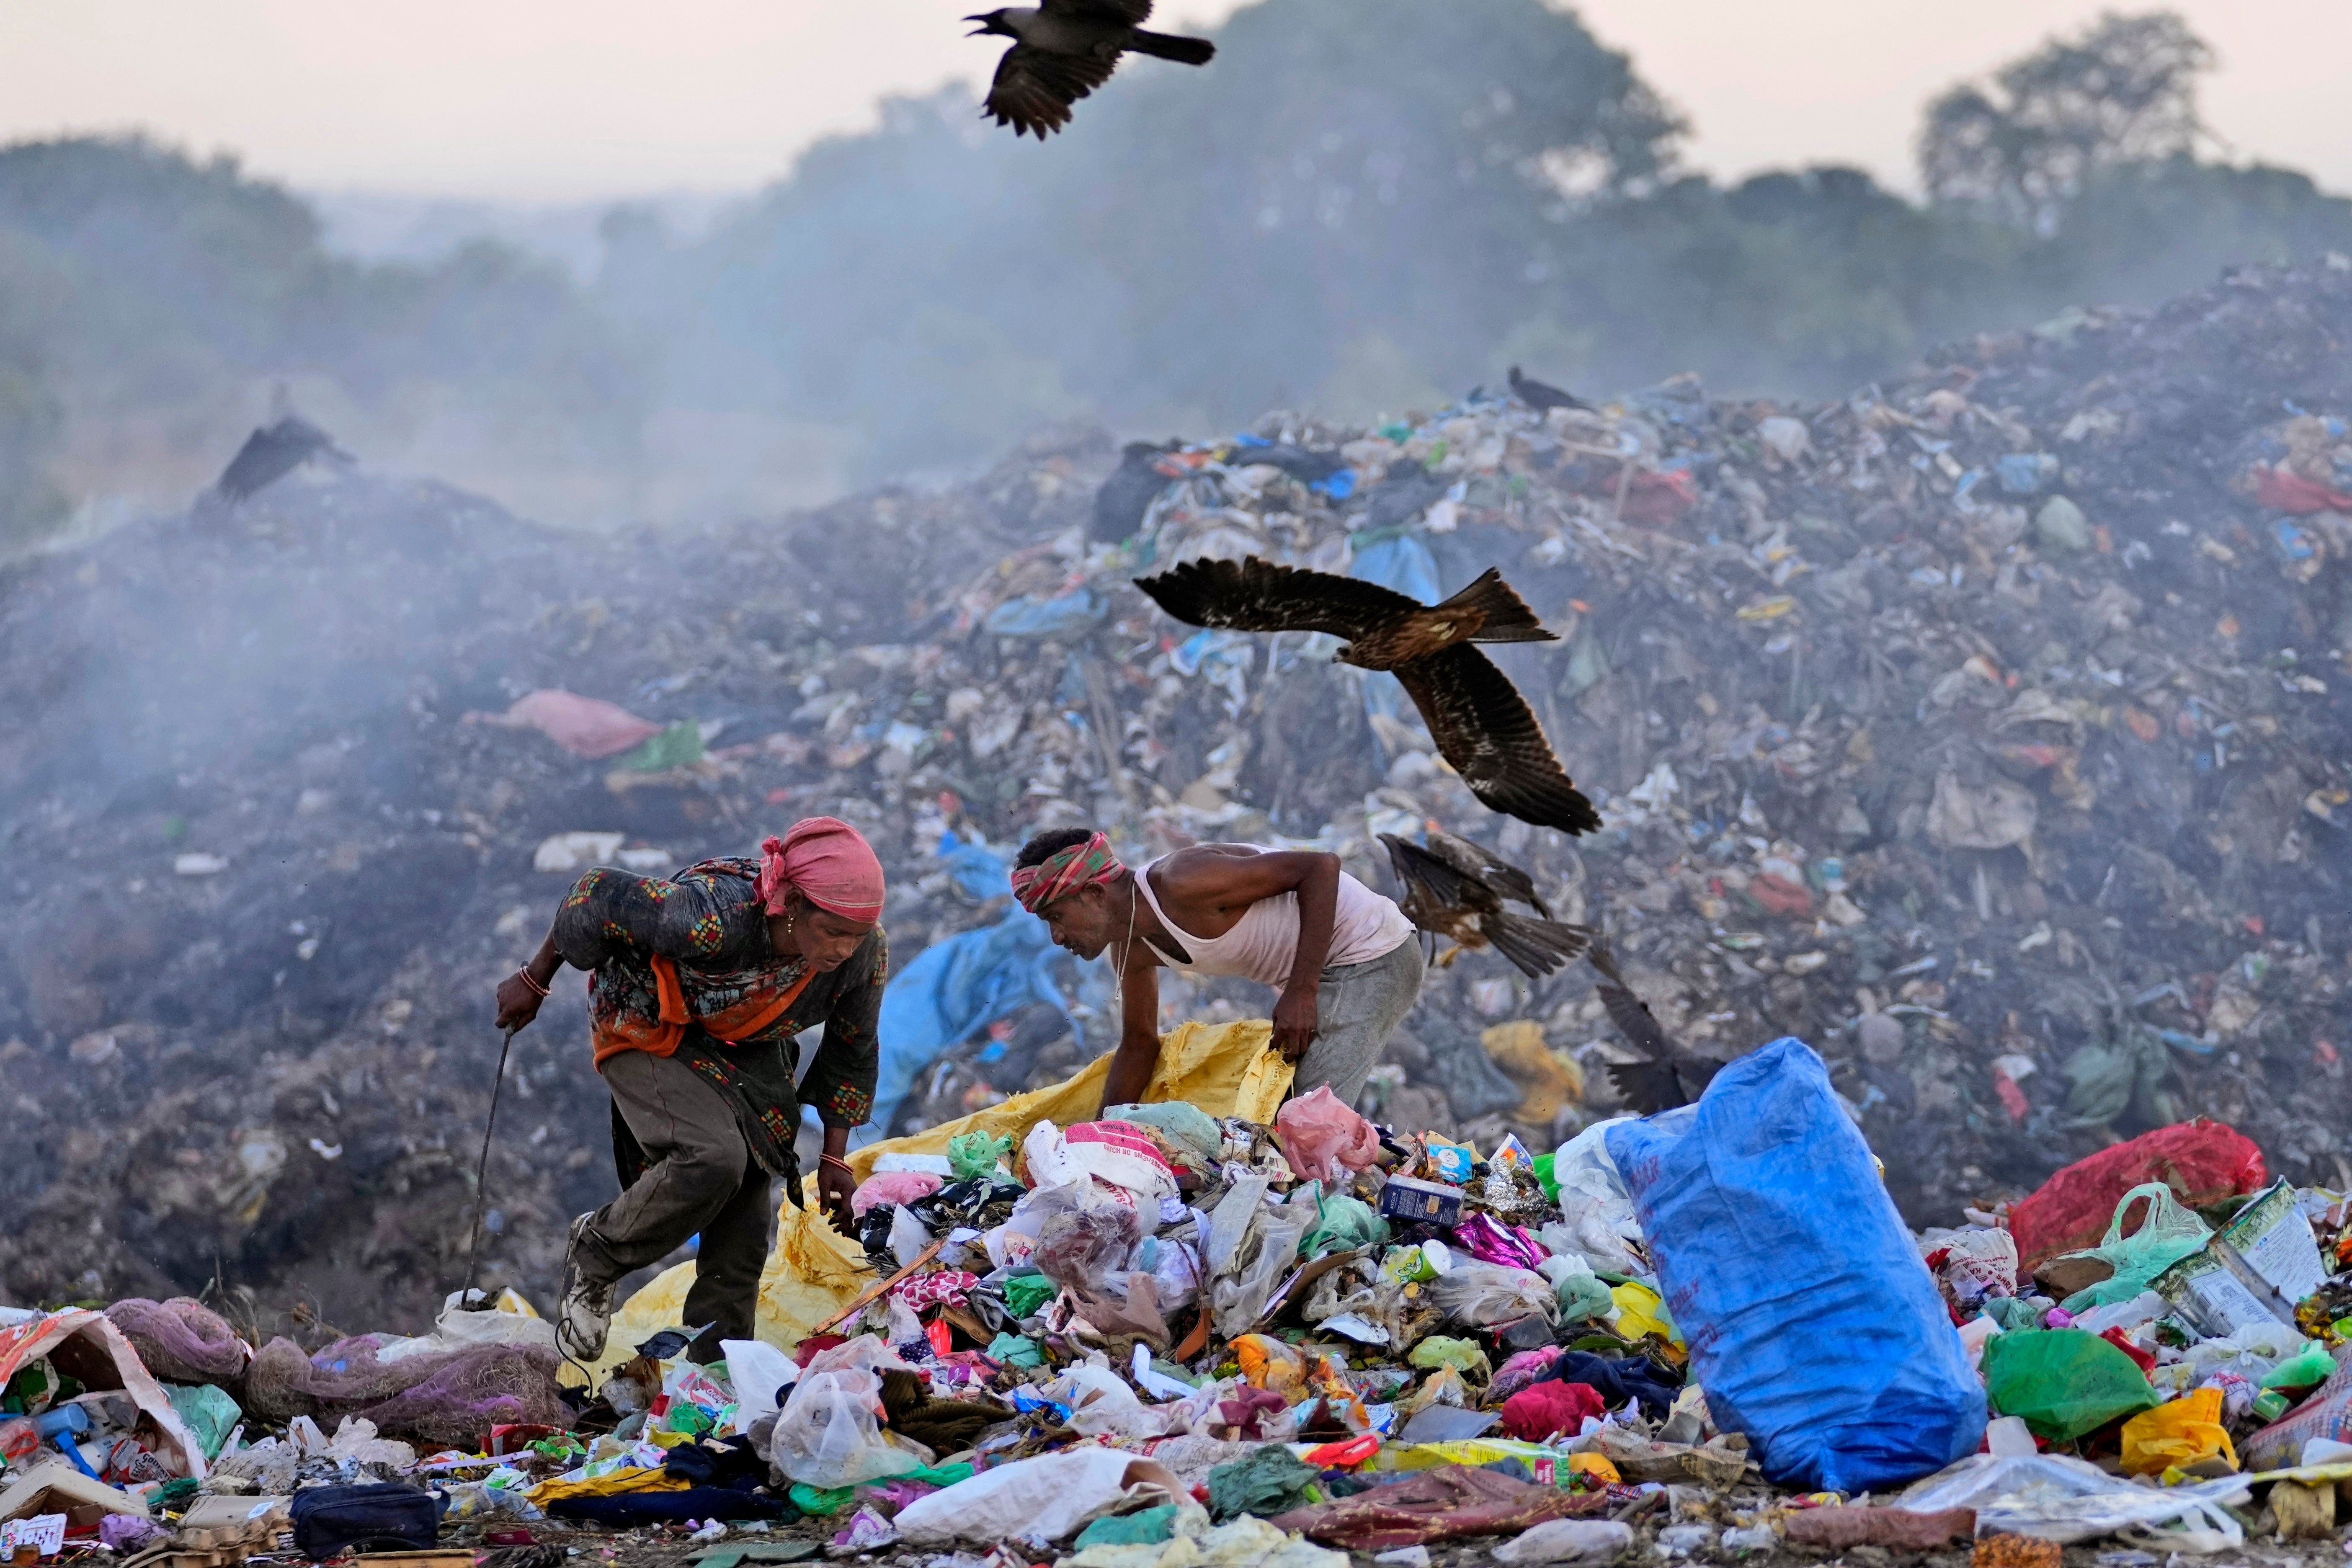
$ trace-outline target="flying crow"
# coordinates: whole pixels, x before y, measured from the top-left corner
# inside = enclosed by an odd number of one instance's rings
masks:
[[[222,474],[215,488],[220,497],[233,502],[247,499],[310,460],[320,458],[347,465],[356,460],[340,448],[327,433],[299,416],[287,413],[252,432]]]
[[[1667,1037],[1653,1012],[1626,983],[1604,938],[1594,936],[1585,957],[1601,977],[1596,988],[1612,1022],[1632,1046],[1644,1053],[1645,1059],[1631,1063],[1608,1062],[1606,1069],[1624,1101],[1643,1115],[1653,1114],[1694,1101],[1718,1068],[1719,1064],[1678,1047]]]
[[[1152,0],[1045,0],[1041,5],[1003,8],[964,18],[982,24],[971,37],[1001,36],[1015,40],[1000,62],[982,111],[998,123],[1042,139],[1068,123],[1073,104],[1108,80],[1123,54],[1130,51],[1194,66],[1205,65],[1215,54],[1208,40],[1145,31],[1140,26],[1152,15]]]
[[[1540,414],[1559,407],[1590,410],[1593,405],[1571,394],[1539,381],[1523,375],[1519,367],[1514,364],[1508,371],[1508,384],[1512,392],[1523,404]]]
[[[1449,936],[1458,950],[1492,948],[1533,979],[1551,973],[1584,952],[1590,931],[1549,920],[1525,871],[1499,861],[1476,844],[1432,829],[1423,847],[1392,834],[1381,834],[1405,894],[1401,908],[1426,936]],[[1505,911],[1506,899],[1526,902],[1543,912],[1545,918],[1531,918]]]
[[[1494,568],[1445,602],[1432,607],[1376,584],[1320,572],[1284,567],[1254,556],[1244,561],[1198,560],[1136,584],[1173,617],[1195,626],[1250,631],[1312,630],[1346,639],[1335,656],[1340,663],[1394,673],[1423,715],[1439,752],[1477,798],[1495,810],[1572,834],[1597,830],[1601,820],[1587,797],[1572,786],[1524,697],[1474,642],[1557,641]]]

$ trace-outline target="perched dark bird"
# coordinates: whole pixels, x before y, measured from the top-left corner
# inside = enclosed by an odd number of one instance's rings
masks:
[[[1515,365],[1509,368],[1508,384],[1513,394],[1526,405],[1540,413],[1561,407],[1590,410],[1592,405],[1563,390],[1523,375],[1519,367]]]
[[[1525,871],[1495,859],[1477,844],[1432,830],[1423,847],[1392,834],[1381,834],[1405,894],[1401,908],[1425,935],[1450,937],[1458,951],[1491,948],[1533,979],[1552,973],[1584,952],[1591,934],[1587,930],[1549,920],[1513,914],[1502,907],[1511,898],[1542,910]]]
[[[341,449],[322,429],[289,412],[252,432],[223,472],[215,488],[220,497],[232,502],[246,500],[312,459],[321,458],[346,465],[356,460]]]
[[[1133,52],[1194,66],[1206,65],[1216,51],[1209,40],[1144,31],[1140,26],[1152,15],[1152,0],[1045,0],[1041,5],[1004,8],[963,18],[982,24],[971,37],[1001,36],[1016,40],[1001,59],[982,111],[998,123],[1042,139],[1068,123],[1073,104],[1108,80],[1124,54]]]
[[[1284,567],[1253,556],[1243,563],[1200,559],[1136,584],[1173,617],[1192,625],[1248,631],[1312,630],[1346,639],[1335,657],[1344,664],[1394,672],[1422,714],[1440,752],[1476,797],[1494,810],[1570,833],[1591,832],[1601,824],[1589,799],[1572,786],[1527,702],[1508,679],[1474,643],[1558,640],[1493,568],[1451,598],[1433,607],[1375,584],[1325,573]]]
[[[1694,1101],[1721,1065],[1683,1048],[1670,1039],[1648,1006],[1625,982],[1604,938],[1595,935],[1585,956],[1601,978],[1595,986],[1611,1018],[1627,1042],[1645,1055],[1641,1062],[1606,1064],[1607,1071],[1623,1100],[1640,1113],[1650,1115]]]
[[[1090,537],[1099,542],[1118,543],[1131,537],[1141,525],[1153,502],[1173,480],[1170,473],[1163,471],[1160,462],[1179,445],[1136,441],[1126,444],[1119,467],[1106,479],[1097,492]]]

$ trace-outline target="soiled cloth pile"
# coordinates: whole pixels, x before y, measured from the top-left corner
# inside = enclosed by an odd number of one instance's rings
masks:
[[[919,1372],[887,1368],[881,1373],[881,1398],[890,1427],[942,1456],[968,1448],[988,1426],[1013,1417],[1013,1410],[991,1399],[964,1400],[932,1397]]]

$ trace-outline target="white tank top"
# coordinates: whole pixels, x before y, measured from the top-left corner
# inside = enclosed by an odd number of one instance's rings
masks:
[[[1150,872],[1160,862],[1155,858],[1138,870],[1137,884],[1153,912],[1190,954],[1191,963],[1181,963],[1147,941],[1147,946],[1171,966],[1199,974],[1245,978],[1279,989],[1287,984],[1296,958],[1300,924],[1297,894],[1288,892],[1254,903],[1224,935],[1212,940],[1180,929],[1163,911],[1151,887]],[[1414,928],[1397,904],[1342,870],[1339,881],[1328,967],[1357,964],[1384,956],[1414,936]],[[1270,852],[1266,846],[1248,846],[1257,853]]]

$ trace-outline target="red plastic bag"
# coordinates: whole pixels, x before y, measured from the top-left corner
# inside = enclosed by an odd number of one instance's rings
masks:
[[[2256,470],[2254,498],[2258,505],[2295,515],[2305,515],[2323,510],[2352,511],[2352,496],[2281,468],[2265,468]]]
[[[2019,1254],[2021,1273],[2028,1273],[2054,1255],[2098,1246],[2120,1201],[2130,1188],[2151,1181],[2166,1183],[2182,1204],[2194,1209],[2260,1189],[2269,1179],[2260,1147],[2229,1126],[2202,1118],[2149,1131],[2063,1168],[2010,1212],[2010,1228]]]

